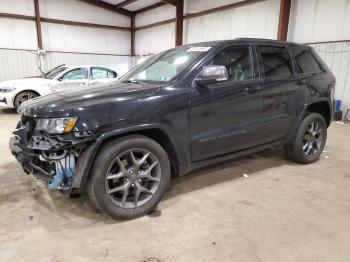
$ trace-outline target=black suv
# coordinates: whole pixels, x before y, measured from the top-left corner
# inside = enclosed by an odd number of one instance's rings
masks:
[[[318,159],[325,145],[328,127],[332,121],[335,78],[325,64],[310,47],[293,43],[259,39],[236,39],[227,41],[207,42],[182,46],[160,53],[131,70],[118,83],[85,88],[78,91],[56,93],[34,99],[23,104],[20,109],[22,117],[10,142],[11,151],[20,162],[25,172],[49,181],[49,188],[64,190],[72,194],[86,193],[94,206],[114,218],[132,218],[145,214],[153,209],[165,194],[172,176],[185,174],[196,168],[282,144],[288,156],[296,162],[304,164],[312,163]]]

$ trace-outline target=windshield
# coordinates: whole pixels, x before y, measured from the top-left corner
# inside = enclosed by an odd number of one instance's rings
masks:
[[[63,66],[56,68],[52,70],[47,73],[44,74],[45,78],[49,79],[53,79],[54,78],[59,74],[67,69],[67,67]]]
[[[138,66],[125,75],[121,80],[124,81],[130,81],[134,82],[143,81],[166,82],[170,81],[191,65],[199,56],[209,51],[211,47],[209,46],[201,47],[197,46],[193,47],[185,46],[186,47],[181,47],[164,52],[154,57],[147,60],[143,63]]]

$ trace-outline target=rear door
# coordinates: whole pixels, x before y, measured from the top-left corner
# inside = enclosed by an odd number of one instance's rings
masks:
[[[298,110],[302,109],[305,95],[304,94],[307,90],[306,82],[296,76],[293,62],[289,50],[285,46],[271,45],[261,45],[259,48],[260,65],[263,76],[263,132],[262,144],[263,143],[275,141],[285,137],[291,128],[295,119],[299,113]]]
[[[206,65],[221,65],[227,68],[229,75],[229,80],[214,83],[203,86],[198,86],[195,81],[191,87],[190,98],[190,131],[192,160],[194,161],[212,157],[239,150],[255,146],[260,143],[262,132],[262,126],[261,122],[263,101],[262,100],[261,80],[259,78],[257,72],[256,57],[254,47],[247,45],[236,45],[225,46],[215,54],[214,57],[208,58]]]
[[[95,85],[101,83],[107,83],[112,82],[117,80],[117,74],[113,71],[106,68],[100,67],[91,67],[90,70],[90,76],[89,85]]]

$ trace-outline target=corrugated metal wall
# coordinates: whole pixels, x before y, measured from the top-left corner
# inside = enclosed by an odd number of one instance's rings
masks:
[[[175,23],[171,23],[147,29],[136,31],[135,38],[135,50],[137,55],[144,55],[155,54],[161,51],[174,47],[175,39]],[[174,18],[176,8],[170,5],[166,5],[140,14],[136,16],[135,23],[136,27],[138,27],[162,21]]]
[[[207,15],[189,19],[185,19],[184,26],[184,44],[204,41],[230,39],[238,37],[261,37],[275,39],[277,35],[277,24],[279,12],[280,0],[268,0],[241,7]],[[143,30],[137,31],[136,36],[136,54],[141,55],[153,54],[174,47],[175,37],[175,23],[172,23]],[[175,18],[175,8],[168,5],[141,14],[136,16],[136,27]],[[237,2],[241,0],[185,0],[185,14],[194,13]]]
[[[292,6],[288,36],[289,40],[303,43],[312,42],[318,42],[338,40],[350,40],[350,0],[292,0]]]
[[[186,19],[184,37],[185,43],[191,43],[205,41],[231,39],[239,37],[252,37],[276,39],[277,33],[277,26],[276,21],[278,21],[280,0],[269,0],[224,11],[190,19]],[[186,6],[189,12],[201,11],[205,9],[213,8],[214,3],[218,6],[238,1],[207,1],[192,0],[186,2]],[[205,8],[204,2],[208,4],[208,8]]]
[[[0,76],[0,81],[19,78],[20,77],[32,76],[37,75],[40,73],[37,66],[37,58],[36,51],[11,50],[5,49],[0,49],[0,61],[1,65]]]
[[[47,23],[42,23],[43,47],[48,53],[44,56],[42,67],[43,71],[62,63],[73,65],[84,64],[97,64],[111,67],[116,70],[121,75],[128,71],[132,65],[130,41],[131,33],[126,31],[107,29],[93,28]],[[37,39],[35,23],[36,22],[9,18],[0,18],[0,58],[3,65],[0,71],[0,81],[28,76],[37,75],[40,73],[37,66],[37,56],[35,51],[37,48]],[[130,27],[130,18],[80,1],[72,0],[40,0],[40,9],[42,17],[117,26]],[[34,16],[34,7],[33,0],[0,0],[0,12]]]
[[[337,78],[337,82],[335,96],[343,102],[343,109],[346,109],[350,104],[350,42],[346,41],[333,43],[331,41],[350,40],[350,0],[293,0],[289,27],[288,40],[292,41],[305,43],[318,42],[331,42],[327,43],[311,44],[325,61]]]

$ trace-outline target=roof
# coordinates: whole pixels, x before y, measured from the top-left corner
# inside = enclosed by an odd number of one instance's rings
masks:
[[[201,42],[188,44],[184,45],[186,46],[215,46],[222,45],[230,43],[248,43],[267,44],[272,44],[291,45],[302,45],[297,43],[286,41],[282,41],[270,39],[258,38],[235,38],[235,39],[210,41]]]

